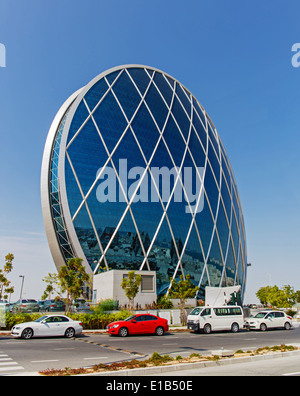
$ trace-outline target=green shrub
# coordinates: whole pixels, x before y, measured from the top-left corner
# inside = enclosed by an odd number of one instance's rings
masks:
[[[198,358],[202,357],[202,355],[198,353],[192,353],[190,356],[190,358],[197,357]]]
[[[18,313],[14,314],[10,313],[6,313],[6,325],[5,329],[8,330],[10,330],[13,326],[17,324],[26,322],[33,321],[37,319],[42,316],[40,313]]]
[[[168,355],[161,355],[157,352],[153,352],[152,356],[148,359],[148,362],[153,363],[155,365],[159,365],[159,364],[174,360],[173,358]]]
[[[91,330],[96,329],[105,329],[108,324],[112,322],[125,319],[133,313],[124,310],[112,313],[71,313],[68,315],[71,319],[80,321],[83,325],[83,329],[87,329]],[[2,330],[11,330],[12,327],[17,324],[36,320],[44,314],[38,313],[20,313],[14,314],[10,313],[6,313],[6,327]]]
[[[101,313],[108,311],[112,311],[118,309],[118,301],[116,301],[112,299],[106,299],[102,301],[95,307],[94,312],[98,314]]]
[[[123,320],[130,316],[132,313],[128,311],[120,311],[112,313],[99,313],[95,312],[91,314],[87,313],[73,313],[69,315],[70,318],[81,321],[84,329],[90,329],[88,330],[99,329],[105,329],[108,324],[115,321]]]
[[[157,300],[157,308],[160,309],[171,309],[173,308],[173,304],[171,300],[166,296],[159,296]]]

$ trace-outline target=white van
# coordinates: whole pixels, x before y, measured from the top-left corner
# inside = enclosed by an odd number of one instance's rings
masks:
[[[210,306],[206,306],[202,307],[197,307],[192,310],[188,316],[187,321],[187,328],[191,330],[198,331],[203,330],[207,335],[213,331],[224,330],[230,330],[235,333],[239,331],[239,329],[244,327],[245,320],[242,308],[239,306],[218,306],[214,307]]]

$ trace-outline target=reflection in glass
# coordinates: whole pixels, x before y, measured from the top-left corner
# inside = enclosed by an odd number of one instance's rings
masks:
[[[157,270],[157,289],[159,294],[167,293],[170,283],[170,279],[189,274],[193,283],[199,286],[198,298],[203,298],[206,286],[232,286],[240,283],[244,294],[247,258],[244,223],[239,197],[229,161],[223,145],[215,128],[200,104],[179,82],[154,69],[134,66],[128,66],[102,75],[83,95],[70,121],[68,112],[61,121],[53,143],[49,176],[50,198],[53,222],[60,248],[66,261],[76,254],[64,218],[64,210],[69,210],[77,239],[92,270],[97,272],[109,269]],[[64,154],[65,185],[69,208],[63,210],[60,195],[60,182],[58,178],[59,158]],[[193,207],[198,185],[202,186],[204,207],[197,214],[188,210]],[[115,188],[114,201],[107,199],[109,185],[102,184],[108,177],[112,174]],[[167,195],[162,175],[163,168],[174,171],[169,175]],[[185,169],[191,169],[192,185],[185,185]],[[66,134],[66,153],[60,151],[62,135]],[[140,178],[145,174],[141,187],[136,190]],[[102,199],[98,198],[102,190]],[[201,169],[201,174],[195,168]]]

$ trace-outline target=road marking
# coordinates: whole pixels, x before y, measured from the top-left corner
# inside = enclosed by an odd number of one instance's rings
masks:
[[[73,350],[76,348],[54,348],[53,350],[59,351],[60,350]]]
[[[93,360],[102,359],[106,359],[109,357],[90,357],[88,358],[82,358],[85,360]]]
[[[24,370],[24,367],[20,366],[19,367],[19,363],[15,362],[12,358],[9,358],[7,354],[3,353],[3,351],[1,351],[0,356],[0,372],[4,372],[20,370]]]
[[[24,370],[24,367],[20,366],[16,366],[12,367],[0,367],[0,371],[5,371],[20,370]]]
[[[0,362],[0,366],[12,365],[16,365],[19,363],[15,362]]]
[[[171,343],[167,344],[161,344],[164,346],[177,345],[179,344],[177,343]]]
[[[53,362],[57,362],[60,360],[37,360],[35,361],[31,361],[31,363],[44,363]]]
[[[49,344],[53,343],[51,344],[56,343],[54,344],[58,343],[62,343],[62,340],[51,340],[47,341],[43,340],[43,343],[45,344]]]

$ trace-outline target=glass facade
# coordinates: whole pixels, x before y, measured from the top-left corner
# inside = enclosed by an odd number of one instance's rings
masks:
[[[102,74],[82,90],[61,119],[52,147],[49,169],[49,191],[52,220],[60,250],[65,261],[73,255],[79,256],[75,246],[80,246],[86,263],[94,273],[113,269],[156,270],[158,294],[165,294],[170,284],[170,279],[189,274],[194,284],[201,286],[197,297],[204,298],[205,286],[219,287],[241,285],[243,294],[246,280],[247,258],[244,223],[239,196],[232,169],[223,145],[213,123],[195,97],[175,79],[160,71],[149,67],[130,65],[112,69]],[[60,197],[63,188],[66,202]]]

